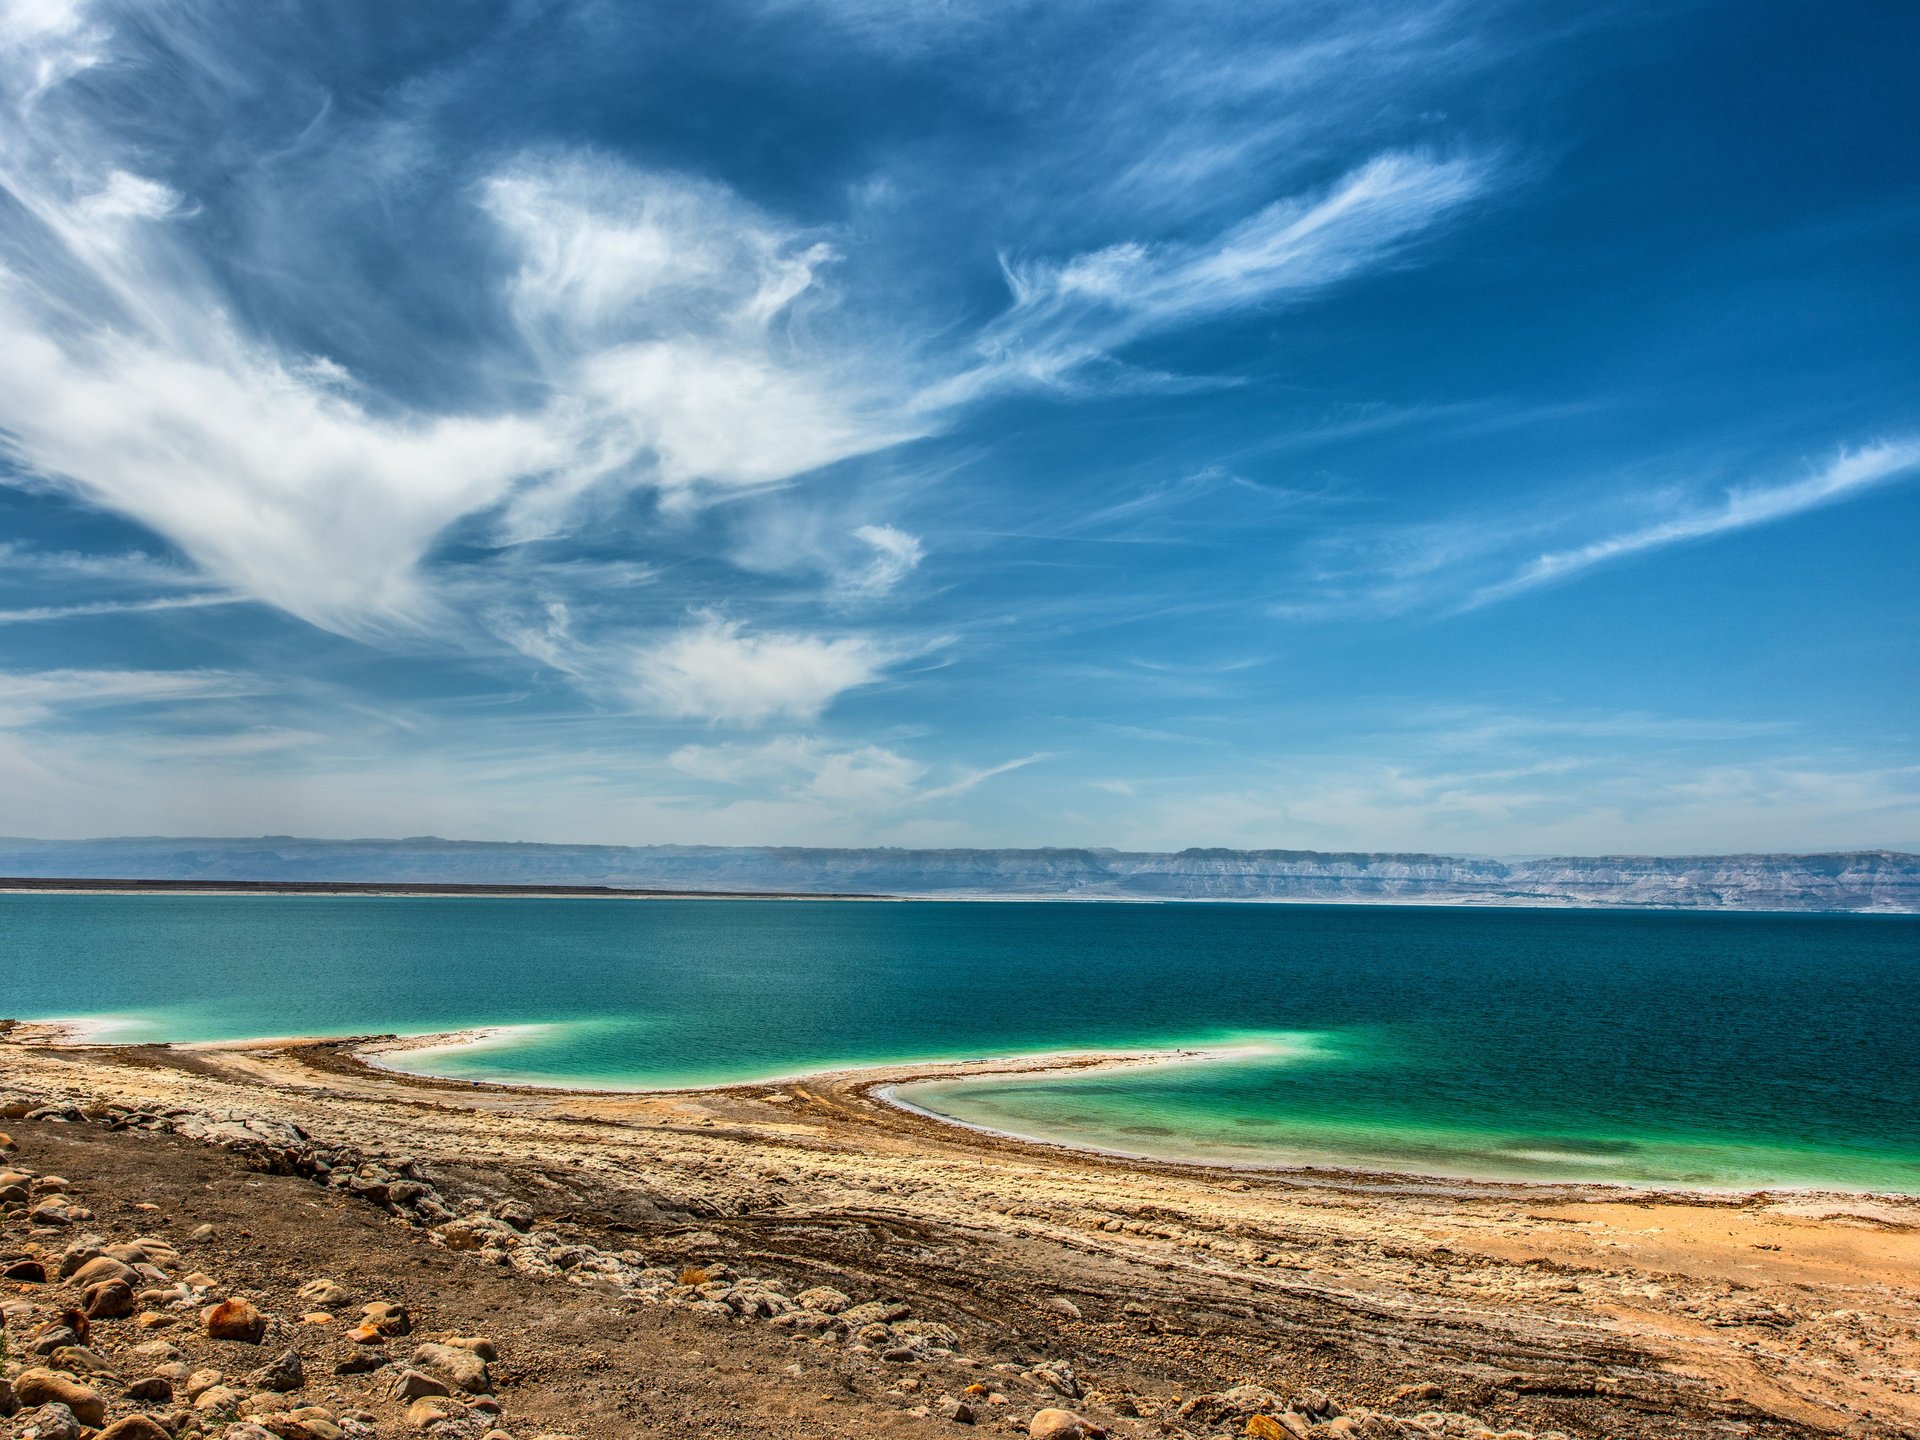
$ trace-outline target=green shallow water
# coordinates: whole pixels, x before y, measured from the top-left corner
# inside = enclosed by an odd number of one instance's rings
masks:
[[[409,1066],[448,1077],[584,1085],[705,1085],[850,1065],[1105,1048],[1249,1045],[1234,1061],[903,1087],[902,1099],[969,1124],[1132,1153],[1250,1163],[1325,1163],[1453,1175],[1748,1187],[1790,1185],[1920,1191],[1920,919],[1352,907],[929,903],[629,902],[531,899],[0,895],[0,1015],[106,1018],[124,1040],[512,1027],[481,1047],[416,1055]]]

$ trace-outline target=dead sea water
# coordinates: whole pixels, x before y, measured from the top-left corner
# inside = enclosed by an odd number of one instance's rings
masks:
[[[114,1027],[104,1038],[185,1040],[514,1026],[482,1046],[418,1055],[404,1064],[450,1077],[590,1085],[702,1085],[862,1064],[1089,1049],[1248,1046],[1232,1059],[1142,1069],[903,1086],[900,1097],[933,1112],[1003,1131],[1139,1154],[1252,1163],[1317,1163],[1451,1175],[1746,1187],[1804,1185],[1920,1192],[1920,918],[1311,906],[542,900],[538,899],[0,895],[0,1016],[96,1018]]]

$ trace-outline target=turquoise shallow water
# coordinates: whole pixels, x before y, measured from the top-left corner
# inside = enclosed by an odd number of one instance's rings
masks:
[[[580,1084],[707,1084],[866,1063],[1079,1049],[1244,1044],[1242,1059],[1048,1079],[1018,1078],[908,1087],[902,1096],[939,1113],[1012,1132],[1146,1154],[1272,1163],[1316,1161],[1431,1173],[1733,1186],[1827,1185],[1920,1193],[1920,919],[1352,907],[930,903],[633,902],[525,899],[0,895],[0,1015],[111,1017],[122,1040],[524,1026],[484,1048],[427,1055],[414,1063],[441,1075]]]

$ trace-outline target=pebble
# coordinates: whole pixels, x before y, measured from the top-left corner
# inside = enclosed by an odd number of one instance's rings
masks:
[[[237,1391],[223,1384],[215,1384],[201,1391],[192,1401],[194,1410],[206,1414],[235,1410],[244,1397]]]
[[[410,1315],[405,1306],[396,1302],[381,1300],[371,1302],[362,1307],[361,1313],[364,1324],[371,1325],[383,1336],[398,1336],[408,1334],[412,1328]]]
[[[207,1333],[212,1339],[257,1344],[264,1338],[267,1326],[267,1317],[250,1302],[235,1296],[208,1308],[202,1317]]]
[[[12,1433],[22,1438],[33,1437],[37,1440],[81,1440],[87,1429],[64,1405],[49,1402],[16,1419]]]
[[[89,1319],[117,1319],[131,1317],[135,1311],[135,1298],[132,1289],[123,1281],[115,1279],[100,1282],[87,1288],[83,1294],[84,1312]]]
[[[99,1392],[67,1375],[36,1367],[22,1372],[12,1383],[16,1403],[23,1407],[35,1407],[53,1404],[64,1406],[77,1420],[88,1427],[98,1427],[105,1422],[106,1402]]]
[[[249,1377],[249,1382],[263,1389],[279,1393],[286,1393],[301,1389],[306,1382],[300,1352],[290,1348],[283,1351],[272,1361]]]
[[[341,1307],[350,1299],[350,1293],[345,1287],[330,1279],[320,1278],[303,1284],[297,1292],[297,1298],[301,1301],[322,1310]]]
[[[102,1429],[95,1440],[173,1440],[168,1430],[155,1419],[145,1414],[133,1414],[116,1421]]]
[[[1029,1422],[1027,1433],[1034,1440],[1097,1440],[1105,1434],[1104,1430],[1076,1412],[1057,1408],[1044,1408],[1037,1412]]]
[[[447,1382],[416,1369],[402,1366],[397,1368],[391,1380],[392,1392],[397,1399],[411,1401],[427,1398],[443,1398],[452,1396],[453,1388]]]
[[[407,1408],[405,1415],[406,1423],[416,1430],[424,1431],[435,1425],[457,1418],[464,1413],[464,1408],[456,1401],[449,1398],[432,1396],[414,1400]]]
[[[97,1283],[117,1280],[130,1286],[141,1278],[131,1266],[105,1253],[96,1253],[92,1258],[79,1265],[66,1277],[83,1289]]]
[[[414,1351],[413,1362],[430,1373],[441,1377],[457,1388],[476,1394],[490,1394],[493,1388],[486,1361],[474,1351],[452,1345],[428,1343],[420,1346]]]

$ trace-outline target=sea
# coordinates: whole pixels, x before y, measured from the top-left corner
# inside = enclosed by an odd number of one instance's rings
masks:
[[[1184,1051],[1178,1064],[899,1085],[897,1099],[942,1117],[1019,1136],[1133,1155],[1248,1166],[1319,1166],[1448,1177],[1742,1189],[1819,1188],[1920,1193],[1920,917],[1236,904],[0,894],[0,1017],[86,1019],[101,1039],[125,1042],[487,1030],[478,1044],[413,1052],[395,1062],[439,1077],[587,1087],[685,1087],[790,1077],[856,1066],[1091,1051]]]

